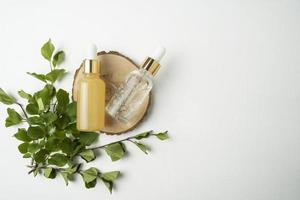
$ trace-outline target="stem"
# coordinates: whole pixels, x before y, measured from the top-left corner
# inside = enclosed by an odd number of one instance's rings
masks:
[[[27,166],[33,169],[29,171],[28,174],[30,174],[35,171],[38,167],[38,165],[36,164],[32,166]]]
[[[118,141],[113,142],[103,145],[91,148],[86,148],[89,150],[94,150],[104,148],[110,145],[122,142],[127,141],[134,143],[132,140],[133,139],[138,135],[140,134],[138,134]],[[154,131],[150,130],[152,131],[147,131],[150,133],[149,136],[155,135],[151,133]]]
[[[26,118],[27,120],[28,118],[28,116],[24,108],[23,109],[23,105],[19,103],[16,104],[19,105]]]
[[[50,66],[50,70],[53,71],[53,68],[52,63],[53,62],[49,61]]]
[[[38,167],[35,166],[37,165],[29,165],[28,167],[33,169],[37,169],[37,168],[41,169],[45,169],[45,168],[49,167],[49,165],[45,165]],[[67,168],[52,167],[51,167],[52,168],[58,170],[66,170]]]
[[[135,142],[130,139],[128,139],[129,142],[133,143]]]
[[[53,109],[52,107],[53,112],[55,112],[57,104],[57,101],[56,100],[54,104],[53,105]]]
[[[27,173],[30,174],[36,170],[36,168],[35,168],[31,170]]]
[[[36,170],[37,169],[45,169],[49,167],[51,165],[46,164],[48,165],[39,166],[36,164],[34,165],[29,165],[26,167],[28,167],[32,169],[27,173],[30,174]],[[59,171],[64,171],[68,169],[69,168],[55,167],[51,167],[51,168],[56,170]],[[83,170],[81,170],[80,169],[75,172],[75,173],[79,173]]]
[[[103,145],[91,148],[88,148],[88,150],[94,150],[106,147],[107,146],[117,143],[125,141],[131,141],[129,140],[133,138],[127,138],[125,139],[113,142]]]

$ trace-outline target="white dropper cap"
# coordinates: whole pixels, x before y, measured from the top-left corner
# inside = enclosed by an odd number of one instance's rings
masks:
[[[99,62],[97,58],[97,46],[94,44],[90,44],[88,49],[86,50],[86,54],[84,62],[84,73],[100,73],[100,66]]]
[[[97,46],[94,44],[90,44],[89,47],[86,52],[86,57],[84,58],[91,60],[96,58],[97,54]]]
[[[157,61],[158,62],[162,59],[166,52],[166,50],[163,46],[159,46],[152,54],[151,53],[149,57],[150,57]]]

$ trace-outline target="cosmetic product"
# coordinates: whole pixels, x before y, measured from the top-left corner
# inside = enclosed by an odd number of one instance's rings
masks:
[[[122,83],[110,100],[106,107],[106,112],[111,116],[121,122],[126,123],[134,116],[136,112],[140,107],[148,94],[151,90],[153,86],[153,77],[159,69],[160,65],[159,63],[165,53],[165,48],[159,46],[153,54],[146,58],[140,69],[130,72],[126,79],[124,83]]]
[[[78,85],[77,104],[77,129],[81,131],[99,131],[104,127],[105,123],[105,85],[104,81],[100,78],[101,66],[99,60],[96,58],[97,54],[97,48],[95,45],[91,45],[88,51],[88,54],[86,58],[83,62],[84,72],[84,76],[80,81]]]

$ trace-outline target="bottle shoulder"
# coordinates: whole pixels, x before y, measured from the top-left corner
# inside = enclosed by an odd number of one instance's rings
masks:
[[[153,77],[148,71],[144,70],[138,70],[131,72],[128,76],[125,82],[124,83],[124,87],[131,88],[152,88],[153,84]]]
[[[104,85],[105,83],[101,78],[100,76],[90,76],[84,75],[84,77],[78,82],[87,84],[90,83],[95,83],[99,84]]]
[[[153,78],[152,74],[147,71],[147,70],[140,68],[142,69],[135,70],[131,72],[130,73],[127,78],[128,79],[142,79],[152,81],[153,79]]]

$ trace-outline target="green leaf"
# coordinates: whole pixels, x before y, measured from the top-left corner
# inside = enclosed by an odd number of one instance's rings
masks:
[[[61,141],[54,136],[50,136],[47,141],[45,145],[45,148],[50,151],[56,151],[60,148],[58,148],[58,143]]]
[[[22,118],[14,109],[8,108],[7,109],[8,117],[6,119],[5,126],[8,127],[19,124],[22,122]]]
[[[59,51],[53,56],[53,60],[52,63],[54,67],[55,67],[63,61],[65,57],[65,55],[63,51]]]
[[[52,168],[48,168],[44,169],[44,175],[46,178],[53,179],[56,177],[56,170]]]
[[[31,158],[31,153],[26,153],[23,155],[23,158],[27,159],[25,158]]]
[[[112,192],[113,186],[113,182],[105,180],[106,179],[101,178],[101,179],[105,185],[108,189],[111,194]]]
[[[134,144],[136,144],[136,146],[146,154],[148,154],[147,150],[148,150],[147,146],[139,142],[134,141]]]
[[[44,111],[45,108],[44,105],[42,98],[37,98],[36,102],[37,102],[39,112],[40,111]]]
[[[70,166],[68,166],[70,167],[66,169],[66,172],[70,174],[70,175],[75,173],[78,172],[81,166],[81,164],[75,164]]]
[[[65,74],[65,70],[63,69],[55,69],[53,70],[46,75],[46,79],[51,82],[54,83],[56,81],[61,79]]]
[[[79,139],[79,137],[81,133],[77,128],[76,125],[77,127],[76,123],[71,123],[73,124],[69,124],[65,129],[69,135],[71,135],[75,138]]]
[[[49,61],[51,61],[51,58],[53,53],[55,49],[54,45],[52,43],[50,38],[42,47],[41,49],[41,53],[44,58]]]
[[[68,104],[66,108],[66,113],[70,118],[74,118],[75,120],[76,116],[77,104],[76,102],[71,102],[73,103]]]
[[[44,138],[40,140],[39,139],[38,143],[40,147],[43,147],[46,143],[46,138]]]
[[[16,101],[13,97],[8,95],[1,87],[0,89],[0,102],[4,103],[2,104],[10,105],[16,103]]]
[[[62,130],[59,130],[55,131],[53,135],[57,138],[62,139],[66,138],[66,131]]]
[[[23,154],[27,153],[28,152],[28,148],[29,144],[27,143],[23,143],[19,145],[18,148],[19,152]]]
[[[35,143],[30,143],[28,146],[28,152],[33,153],[37,152],[40,148],[39,144]]]
[[[93,161],[96,157],[93,150],[86,150],[84,151],[79,154],[81,157],[83,159],[87,162]]]
[[[36,116],[32,117],[29,117],[27,120],[30,125],[43,125],[44,123],[44,122],[43,118]]]
[[[85,150],[85,145],[79,144],[79,146],[78,144],[72,153],[71,156],[72,157],[76,156],[79,152],[81,152]]]
[[[69,93],[62,89],[59,89],[59,90],[56,95],[57,101],[58,102],[57,106],[57,110],[59,113],[63,113],[64,112],[66,108],[69,103]]]
[[[169,138],[168,133],[167,135],[168,131],[164,131],[166,132],[162,132],[154,135],[156,136],[156,137],[161,140],[165,140]]]
[[[73,143],[71,139],[67,138],[66,138],[60,142],[58,146],[62,151],[62,152],[67,154],[68,155],[72,154],[75,144],[76,143]]]
[[[62,130],[65,130],[67,126],[68,126],[70,122],[70,118],[65,114],[62,114],[59,119],[56,120],[55,123],[58,128]]]
[[[80,173],[84,182],[86,188],[91,188],[95,187],[97,183],[98,171],[96,168],[93,167],[81,172]]]
[[[148,138],[153,131],[150,131],[146,132],[139,134],[133,137],[136,139],[139,140],[146,138]]]
[[[68,186],[70,177],[70,174],[66,172],[61,172],[61,174],[65,182],[66,186]]]
[[[50,105],[51,98],[52,99],[55,95],[55,89],[53,85],[47,84],[43,89],[39,91],[34,94],[34,99],[37,100],[40,98],[41,98],[44,106],[46,107]]]
[[[26,107],[26,112],[31,115],[35,115],[39,114],[39,108],[37,104],[36,104],[30,103],[32,104],[28,104]]]
[[[110,171],[112,172],[108,172],[101,174],[101,178],[107,180],[105,181],[109,181],[113,182],[116,178],[117,179],[120,174],[120,172],[118,171]]]
[[[120,172],[118,171],[111,171],[113,172],[109,172],[101,174],[101,179],[110,192],[111,193],[112,193],[113,185],[114,185],[113,182],[116,178],[117,179],[120,174]]]
[[[95,142],[98,139],[99,135],[100,134],[93,132],[80,132],[79,138],[80,142],[81,143],[85,145],[86,146],[88,146]]]
[[[111,144],[106,147],[105,148],[106,153],[109,155],[112,161],[116,161],[120,159],[125,155],[125,151],[122,145],[122,143],[118,142],[120,143],[115,143]]]
[[[46,158],[49,153],[47,150],[43,149],[41,149],[41,150],[37,152],[34,156],[34,160],[38,163],[42,163],[45,162]]]
[[[54,113],[50,111],[48,112],[41,115],[41,116],[44,120],[46,123],[46,124],[50,124],[57,120],[57,114]]]
[[[28,136],[31,138],[35,140],[38,139],[43,138],[46,134],[45,130],[42,128],[38,126],[34,127],[32,126],[28,128]]]
[[[63,154],[57,153],[53,155],[52,155],[50,159],[48,161],[49,164],[56,165],[60,167],[62,167],[67,164],[68,160],[68,157]]]
[[[32,173],[34,173],[34,177],[35,177],[40,173],[40,169],[39,168],[35,168],[37,169]]]
[[[16,139],[17,139],[24,142],[29,142],[33,140],[27,135],[27,133],[26,129],[22,128],[21,129],[19,128],[17,133],[14,135]]]
[[[44,74],[40,74],[27,72],[27,74],[31,75],[32,76],[37,79],[46,83],[47,81],[46,80],[46,76]]]
[[[82,176],[85,183],[90,183],[94,181],[96,179],[97,179],[98,174],[98,170],[96,168],[92,167],[93,168],[90,168],[87,170],[80,172]]]
[[[28,100],[32,99],[32,95],[29,94],[22,90],[21,90],[19,91],[18,92],[19,96],[23,98]]]
[[[87,189],[94,188],[95,187],[97,183],[97,179],[94,180],[94,181],[87,183],[85,181],[85,186]]]

